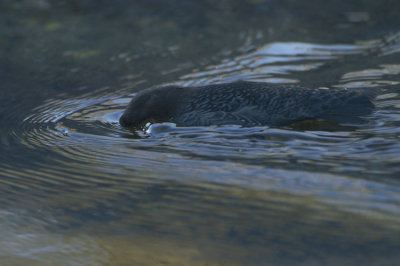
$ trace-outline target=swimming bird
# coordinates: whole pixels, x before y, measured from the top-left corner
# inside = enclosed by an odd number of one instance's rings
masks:
[[[274,85],[261,82],[238,81],[239,82],[192,87],[183,87],[174,85],[155,87],[141,91],[133,98],[120,118],[120,123],[123,127],[132,128],[139,128],[147,122],[174,122],[178,125],[183,126],[237,125],[248,127],[264,125],[271,126],[282,126],[310,119],[320,119],[342,123],[358,123],[363,121],[362,117],[371,113],[374,107],[372,101],[376,94],[376,90],[350,89],[328,89],[319,88],[313,89],[294,86]]]

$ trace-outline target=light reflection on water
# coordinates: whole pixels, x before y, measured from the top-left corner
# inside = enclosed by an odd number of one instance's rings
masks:
[[[313,70],[322,67],[327,61],[331,61],[337,59],[341,56],[359,54],[372,49],[376,49],[377,44],[373,43],[374,46],[368,43],[349,45],[325,45],[302,43],[289,42],[287,43],[272,43],[259,48],[255,51],[246,55],[240,56],[216,66],[210,66],[209,70],[186,75],[181,78],[184,82],[184,85],[202,85],[218,81],[223,82],[232,82],[243,79],[257,81],[264,81],[271,82],[269,78],[274,75],[286,75],[292,72],[307,71]],[[290,83],[297,82],[290,79],[282,79],[277,82],[282,83]],[[278,63],[285,63],[285,65],[273,65]]]
[[[101,263],[124,254],[126,260],[133,259],[129,252],[139,256],[138,262],[153,262],[148,249],[154,248],[154,241],[159,243],[162,255],[154,261],[165,260],[173,263],[178,257],[170,254],[183,244],[191,255],[179,257],[178,264],[196,263],[193,258],[202,258],[198,264],[221,260],[224,255],[219,246],[224,245],[231,258],[225,258],[226,262],[257,263],[269,258],[275,263],[293,262],[298,259],[306,260],[313,256],[332,256],[332,261],[346,261],[341,252],[352,252],[355,261],[367,253],[372,261],[385,259],[371,251],[387,252],[390,258],[400,243],[396,235],[400,231],[399,141],[400,115],[398,90],[384,86],[377,102],[377,109],[365,125],[323,127],[317,123],[304,128],[242,128],[234,126],[180,128],[168,123],[150,126],[146,131],[135,134],[120,127],[117,120],[130,99],[116,94],[108,94],[107,90],[65,99],[53,99],[35,109],[18,128],[12,130],[14,139],[29,159],[29,167],[16,167],[10,162],[1,163],[0,169],[4,177],[0,180],[2,192],[8,197],[0,202],[6,218],[0,220],[0,228],[8,232],[0,246],[0,257],[9,254],[11,264],[15,258],[18,263],[40,262],[44,256],[55,263],[74,255],[78,264],[85,260]],[[378,50],[385,54],[390,53],[378,43],[373,41],[360,44],[340,45],[324,45],[301,43],[273,43],[205,70],[183,76],[178,83],[185,85],[194,85],[233,81],[240,79],[300,83],[292,72],[312,72],[337,60]],[[380,64],[375,67],[362,70],[355,69],[342,74],[335,87],[363,87],[398,84],[399,64]],[[5,209],[9,205],[28,210],[21,215]],[[121,237],[120,242],[130,247],[125,249],[108,239],[115,235]],[[163,241],[169,236],[176,240],[171,247]],[[46,153],[45,159],[36,157],[37,150]],[[32,221],[22,222],[24,216],[33,216]],[[143,240],[143,247],[136,243]]]
[[[345,56],[351,56],[363,54],[366,59],[369,54],[378,54],[381,56],[395,53],[398,45],[390,42],[398,42],[398,33],[387,36],[382,40],[375,40],[359,42],[352,45],[325,45],[293,42],[268,44],[248,54],[236,57],[230,60],[226,60],[219,65],[209,66],[207,70],[186,75],[185,74],[177,84],[189,86],[203,85],[214,83],[233,82],[239,80],[264,81],[272,83],[299,83],[300,81],[289,77],[296,72],[304,72],[318,69],[328,64],[339,61]],[[400,81],[387,79],[392,75],[398,76],[400,66],[396,64],[381,64],[379,68],[367,69],[344,73],[339,84],[331,84],[336,87],[351,88],[375,87],[389,85],[398,85]]]

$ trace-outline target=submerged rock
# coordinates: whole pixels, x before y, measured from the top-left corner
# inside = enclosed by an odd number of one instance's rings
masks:
[[[291,86],[272,85],[267,83],[239,81],[239,82],[193,87],[166,86],[147,89],[140,92],[132,99],[120,120],[121,125],[128,128],[139,127],[148,121],[159,122],[171,121],[183,126],[201,126],[234,124],[247,127],[263,125],[274,126],[280,126],[310,119],[322,119],[342,123],[358,123],[363,121],[362,117],[371,113],[375,105],[371,101],[376,95],[376,91],[372,90],[352,89],[313,89]]]

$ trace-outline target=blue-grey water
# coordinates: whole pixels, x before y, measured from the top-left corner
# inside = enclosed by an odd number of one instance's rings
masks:
[[[400,265],[400,22],[398,1],[293,1],[289,0],[197,1],[1,0],[0,8],[0,265]],[[245,80],[313,87],[358,89],[379,88],[379,94],[375,102],[376,108],[363,125],[340,125],[313,121],[295,126],[242,128],[238,126],[178,127],[172,123],[154,124],[140,131],[131,132],[118,125],[119,117],[130,100],[138,91],[156,85],[170,83],[189,86],[238,81]]]

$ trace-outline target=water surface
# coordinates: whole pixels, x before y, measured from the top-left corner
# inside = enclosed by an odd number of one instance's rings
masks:
[[[142,265],[162,264],[179,265],[279,265],[298,264],[335,265],[340,264],[397,265],[400,261],[398,253],[400,246],[400,95],[400,34],[397,2],[355,1],[306,2],[301,5],[294,1],[228,1],[217,3],[206,1],[173,1],[167,5],[162,1],[138,1],[134,2],[25,0],[1,2],[0,67],[1,86],[0,175],[0,260],[1,264]],[[143,131],[131,132],[118,125],[119,117],[135,92],[155,85],[171,83],[187,86],[232,82],[239,80],[261,81],[276,84],[293,84],[311,87],[366,88],[374,87],[380,89],[375,111],[361,125],[341,125],[315,122],[279,128],[265,127],[242,128],[237,126],[209,127],[181,127],[168,123],[150,125]]]

